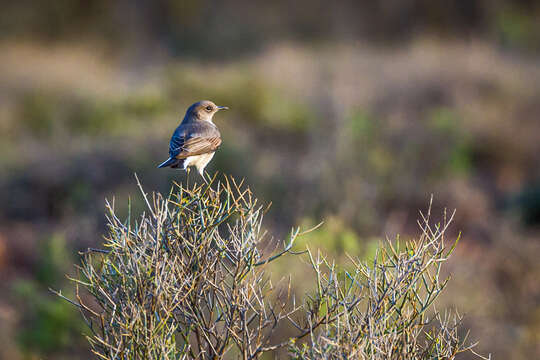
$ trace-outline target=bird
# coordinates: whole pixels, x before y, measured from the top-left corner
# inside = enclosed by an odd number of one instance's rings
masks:
[[[204,180],[204,170],[213,157],[216,150],[218,150],[222,142],[220,133],[217,127],[213,122],[213,117],[218,111],[228,109],[226,106],[218,106],[211,101],[207,100],[203,100],[193,104],[188,108],[182,121],[173,134],[170,141],[169,150],[169,158],[158,166],[158,168],[168,167],[175,168],[180,168],[189,173],[189,166],[195,166]]]

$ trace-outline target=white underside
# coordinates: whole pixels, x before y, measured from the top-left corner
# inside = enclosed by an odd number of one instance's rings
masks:
[[[195,166],[200,174],[202,175],[204,174],[204,170],[207,165],[211,160],[213,157],[215,153],[213,152],[211,153],[194,156],[188,157],[184,160],[184,171],[185,169],[186,171],[189,166]]]

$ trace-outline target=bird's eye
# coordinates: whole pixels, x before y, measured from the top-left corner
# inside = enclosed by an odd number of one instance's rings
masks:
[[[206,110],[210,112],[211,110],[212,112],[212,108],[213,109],[211,105],[208,105],[206,108]]]

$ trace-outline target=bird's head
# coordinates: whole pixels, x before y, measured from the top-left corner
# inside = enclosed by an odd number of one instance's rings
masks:
[[[224,106],[218,106],[211,101],[204,100],[193,104],[188,109],[186,113],[186,117],[191,118],[195,117],[198,120],[200,120],[212,122],[213,115],[220,110],[229,109]]]

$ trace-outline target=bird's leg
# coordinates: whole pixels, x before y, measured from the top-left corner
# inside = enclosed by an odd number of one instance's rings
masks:
[[[188,168],[187,166],[185,170],[186,172],[186,187],[189,188],[189,174],[190,170],[189,165]]]
[[[208,187],[210,184],[206,178],[205,173],[203,168],[200,172],[200,174],[203,180]]]

